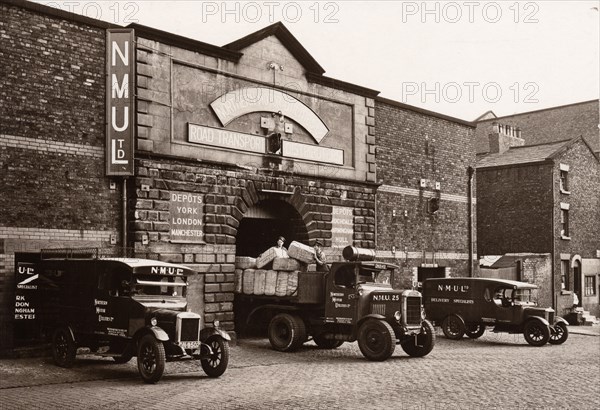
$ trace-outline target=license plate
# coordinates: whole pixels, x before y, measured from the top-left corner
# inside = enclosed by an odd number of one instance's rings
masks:
[[[192,349],[200,347],[200,341],[181,341],[180,344],[181,347],[185,349]]]

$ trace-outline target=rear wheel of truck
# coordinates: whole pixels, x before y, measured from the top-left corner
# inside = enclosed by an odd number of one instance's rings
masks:
[[[411,336],[406,339],[401,344],[402,349],[411,357],[421,357],[425,356],[431,352],[435,344],[435,330],[432,324],[428,321],[424,320],[421,326],[421,330],[419,334],[415,336]]]
[[[340,340],[330,339],[326,339],[323,334],[319,335],[315,336],[314,335],[313,340],[318,347],[322,349],[334,349],[341,346],[344,342],[345,341]]]
[[[481,324],[472,323],[470,324],[466,324],[465,329],[465,333],[468,337],[472,339],[476,339],[480,337],[484,334],[485,330],[485,325]]]
[[[549,341],[550,337],[550,331],[549,326],[546,325],[537,320],[531,320],[525,324],[524,329],[524,337],[527,342],[528,343],[533,346],[543,346]]]
[[[163,374],[165,366],[165,352],[163,344],[152,335],[145,335],[139,340],[138,347],[137,361],[139,374],[145,383],[155,383],[159,381]]]
[[[69,328],[67,326],[56,329],[52,338],[52,353],[54,361],[58,366],[67,368],[72,367],[75,360],[77,349],[75,341]]]
[[[211,336],[205,343],[211,348],[212,352],[211,356],[208,358],[201,359],[201,365],[205,373],[210,377],[216,378],[221,376],[225,371],[227,367],[229,359],[229,343],[220,336]]]
[[[567,326],[564,323],[560,322],[555,324],[551,330],[551,334],[550,338],[548,342],[551,344],[560,344],[564,343],[567,339],[569,334]]]
[[[396,343],[395,334],[391,326],[386,321],[370,318],[361,325],[358,334],[358,345],[363,355],[368,359],[374,361],[383,361],[389,358],[394,352]]]
[[[450,339],[455,340],[460,340],[464,336],[465,332],[465,325],[463,320],[460,316],[456,315],[449,315],[443,320],[442,325],[442,329],[445,336]]]
[[[280,313],[273,317],[269,324],[268,333],[270,342],[273,348],[276,350],[284,352],[290,352],[298,349],[306,340],[306,328],[303,320],[298,316],[285,313]]]

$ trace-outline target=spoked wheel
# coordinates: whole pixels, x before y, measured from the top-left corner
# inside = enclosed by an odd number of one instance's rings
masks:
[[[286,352],[290,352],[298,349],[306,340],[306,328],[303,320],[297,316],[285,313],[281,313],[277,315],[270,321],[268,331],[269,339],[272,346],[275,350]]]
[[[138,370],[142,379],[146,383],[155,383],[159,381],[163,374],[165,366],[165,352],[163,344],[152,335],[145,335],[140,340],[138,347],[138,353],[137,358]]]
[[[370,318],[363,323],[359,329],[358,336],[358,342],[360,350],[367,359],[374,361],[383,361],[389,358],[394,352],[396,343],[395,334],[391,326],[386,321]]]
[[[415,336],[408,336],[401,344],[402,349],[409,355],[412,357],[421,357],[425,356],[431,352],[435,344],[435,330],[432,324],[428,321],[424,320],[419,334]]]
[[[531,320],[525,324],[524,329],[524,338],[530,345],[535,346],[542,346],[548,342],[550,338],[550,330],[548,326],[536,320]]]
[[[454,340],[459,340],[464,336],[465,330],[465,326],[464,322],[460,316],[456,315],[449,315],[443,320],[442,324],[442,328],[443,332],[447,338]]]
[[[324,338],[323,335],[317,335],[319,336],[314,336],[313,339],[315,343],[319,348],[324,349],[334,349],[341,346],[341,345],[345,342],[341,340],[329,339]]]
[[[219,336],[213,336],[208,339],[206,343],[212,351],[210,357],[201,359],[201,365],[204,371],[209,377],[213,377],[215,378],[221,376],[225,371],[228,365],[230,351],[228,342]]]
[[[54,361],[58,366],[67,368],[72,367],[76,356],[77,348],[71,332],[68,327],[62,327],[55,330],[52,340],[52,352]]]
[[[472,339],[476,339],[480,337],[484,334],[486,328],[485,325],[481,324],[476,324],[470,323],[472,324],[467,324],[465,327],[465,333],[468,337]]]
[[[550,338],[548,342],[556,345],[564,343],[567,339],[569,334],[567,326],[563,322],[558,322],[552,327]]]

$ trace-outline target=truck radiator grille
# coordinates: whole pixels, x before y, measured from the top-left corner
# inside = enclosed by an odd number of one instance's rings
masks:
[[[421,297],[406,297],[406,325],[416,325],[421,323]]]
[[[552,325],[554,324],[554,320],[555,312],[549,312],[548,315],[548,322]]]
[[[180,341],[197,341],[198,339],[200,320],[199,318],[183,318],[181,321],[180,337]]]
[[[379,314],[385,316],[386,309],[386,305],[384,304],[372,304],[371,311],[372,314]]]

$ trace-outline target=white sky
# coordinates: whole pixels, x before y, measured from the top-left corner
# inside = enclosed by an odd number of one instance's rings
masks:
[[[220,46],[281,20],[326,71],[324,75],[381,91],[381,96],[470,121],[491,108],[499,116],[595,99],[600,96],[600,12],[600,1],[295,1],[204,1],[196,0],[162,1],[155,0],[131,1],[100,0],[92,1],[37,1],[37,2],[122,25],[134,22]]]

